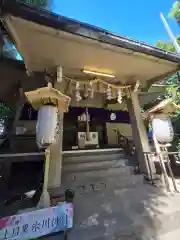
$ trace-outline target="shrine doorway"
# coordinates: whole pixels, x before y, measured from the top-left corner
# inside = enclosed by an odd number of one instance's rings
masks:
[[[80,146],[80,143],[81,139],[86,138],[87,134],[87,125],[85,113],[82,110],[82,114],[78,114],[78,109],[75,110],[77,110],[76,114],[75,114],[70,111],[64,115],[64,119],[63,140],[63,150],[72,150],[84,148],[88,149],[99,148],[103,148],[108,145],[107,144],[107,139],[106,122],[101,121],[97,118],[89,118],[89,123],[88,121],[89,127],[89,131],[90,137],[89,141],[84,141],[86,142],[84,147]]]

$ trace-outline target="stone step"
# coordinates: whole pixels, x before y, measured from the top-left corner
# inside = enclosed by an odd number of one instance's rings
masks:
[[[89,171],[71,172],[67,172],[63,171],[62,174],[62,180],[65,181],[72,181],[83,182],[84,180],[89,181],[100,181],[111,177],[115,177],[115,178],[119,176],[121,177],[126,176],[131,177],[132,171],[133,170],[129,167],[122,166],[120,167],[107,168],[99,170],[100,169],[96,169]]]
[[[118,160],[111,160],[109,161],[105,161],[91,162],[76,164],[71,164],[63,166],[63,172],[67,173],[83,172],[96,171],[96,174],[98,174],[97,172],[101,170],[108,170],[110,168],[119,168],[124,167],[126,163],[125,162],[124,160],[116,161]]]
[[[64,156],[63,159],[63,165],[73,164],[80,163],[92,162],[105,161],[116,160],[120,160],[124,158],[125,158],[124,155],[125,154],[115,153],[111,154],[107,154],[91,155],[86,155],[88,156],[84,155],[78,156],[74,155],[70,156]]]
[[[102,154],[106,155],[119,154],[124,154],[124,151],[123,150],[119,148],[120,149],[103,149],[87,150],[82,150],[68,151],[64,151],[63,153],[64,157],[76,157],[87,156],[91,156],[104,155]]]
[[[62,178],[62,184],[65,189],[68,188],[74,188],[78,189],[81,191],[83,190],[79,188],[84,188],[88,189],[85,191],[90,191],[88,190],[92,188],[92,185],[94,185],[96,189],[102,188],[107,189],[105,188],[112,189],[121,189],[127,186],[132,187],[134,187],[134,185],[140,185],[144,183],[144,180],[143,175],[131,175],[129,171],[128,173],[127,171],[118,175],[116,174],[112,175],[104,174],[104,176],[100,176],[96,175],[93,178],[93,175],[92,175],[88,177],[84,174],[78,175],[73,175],[67,176]]]
[[[92,181],[89,180],[91,179],[85,179],[84,177],[84,181],[70,181],[62,182],[63,189],[62,192],[66,189],[70,188],[74,190],[76,194],[90,193],[94,192],[98,192],[100,191],[105,193],[105,191],[115,191],[117,195],[122,189],[129,188],[134,188],[137,184],[138,186],[143,184],[143,177],[139,175],[137,175],[131,178],[130,178],[126,176],[116,178],[112,177],[111,178],[98,180],[92,179]]]

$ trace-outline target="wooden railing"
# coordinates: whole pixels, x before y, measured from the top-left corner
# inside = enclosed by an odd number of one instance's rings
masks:
[[[174,176],[180,177],[180,152],[162,152],[159,154],[155,152],[144,152],[144,155],[146,159],[149,166],[150,171],[151,170],[150,165],[150,161],[152,161],[155,163],[156,171],[157,175],[161,175],[164,177],[167,190],[169,190],[169,182],[168,177],[171,178],[174,188],[174,189],[176,192],[178,191],[176,185],[175,179]],[[153,184],[154,184],[154,180],[153,180],[151,172],[150,172],[152,183]]]
[[[126,154],[133,156],[136,154],[135,151],[135,147],[133,143],[134,142],[130,140],[123,135],[121,134],[119,130],[117,130],[118,145],[124,150]]]
[[[36,142],[36,136],[34,135],[13,135],[12,134],[11,139],[7,138],[2,139],[2,143],[0,146],[0,154],[3,153],[26,153],[35,152],[39,152],[39,149]]]

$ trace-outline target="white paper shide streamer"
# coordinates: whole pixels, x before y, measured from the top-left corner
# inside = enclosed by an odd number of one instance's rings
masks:
[[[46,148],[51,144],[56,141],[57,137],[57,131],[58,115],[58,111],[56,106],[50,105],[45,105],[41,107],[38,112],[38,117],[36,127],[36,139],[37,143],[40,148]]]
[[[121,89],[118,89],[117,94],[117,99],[118,103],[122,103],[122,93]]]
[[[108,87],[106,91],[107,99],[110,100],[112,99],[112,90],[110,86],[108,84]]]

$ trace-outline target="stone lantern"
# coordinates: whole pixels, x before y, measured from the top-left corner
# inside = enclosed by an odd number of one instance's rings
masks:
[[[155,106],[148,110],[143,114],[144,118],[148,119],[151,121],[152,125],[153,133],[155,136],[158,142],[162,144],[170,143],[173,139],[174,135],[174,133],[170,117],[168,116],[172,113],[178,110],[180,110],[180,106],[178,106],[174,103],[172,99],[165,99]]]
[[[174,135],[173,127],[169,116],[170,114],[175,112],[178,110],[180,110],[180,106],[176,105],[173,101],[172,99],[165,99],[155,106],[145,112],[143,115],[144,118],[149,119],[152,124],[153,139],[156,152],[160,162],[160,164],[164,178],[167,190],[171,192],[169,183],[168,176],[164,162],[164,160],[163,155],[161,151],[161,146],[165,149],[170,142],[172,142]],[[176,192],[178,191],[176,185],[174,178],[169,161],[168,160],[167,164],[172,180],[174,189]]]
[[[39,203],[39,207],[50,207],[50,197],[47,189],[48,187],[49,164],[50,156],[50,150],[49,148],[52,143],[56,142],[60,133],[58,132],[59,128],[58,126],[59,122],[58,120],[58,116],[60,112],[67,112],[69,105],[71,99],[56,89],[53,88],[50,82],[47,87],[37,89],[33,91],[27,92],[25,94],[29,102],[30,102],[34,109],[38,110],[38,117],[36,127],[36,140],[39,148],[46,148],[45,152],[46,160],[45,164],[44,181],[43,191]]]

